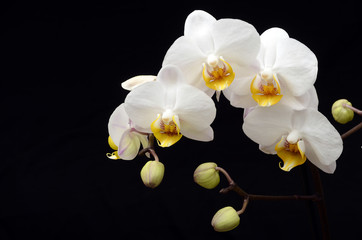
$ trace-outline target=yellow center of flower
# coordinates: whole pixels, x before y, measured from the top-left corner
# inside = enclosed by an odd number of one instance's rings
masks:
[[[113,141],[109,135],[108,139],[108,143],[110,147],[114,150],[117,150],[112,153],[107,153],[106,155],[109,159],[116,160],[120,159],[120,158],[118,154],[118,147]]]
[[[304,163],[306,161],[306,157],[304,153],[304,144],[302,140],[299,140],[295,143],[289,143],[284,135],[281,140],[277,143],[275,147],[275,151],[276,151],[278,156],[283,160],[283,165],[282,167],[280,162],[279,166],[280,168],[285,171],[289,171],[293,168]]]
[[[223,90],[229,86],[233,81],[235,77],[235,73],[234,73],[232,68],[229,63],[226,62],[222,57],[216,58],[216,57],[212,55],[208,57],[207,61],[208,62],[203,64],[203,68],[202,75],[205,82],[206,86],[210,88],[218,91]]]
[[[159,113],[158,116],[156,120],[152,122],[151,126],[151,130],[156,138],[159,145],[159,146],[164,147],[168,147],[174,144],[181,139],[182,135],[181,133],[180,135],[180,130],[178,116],[174,115],[170,118],[166,116],[165,117],[166,113],[161,116]]]
[[[261,75],[261,79],[257,79],[256,75],[251,84],[250,89],[253,98],[258,104],[259,105],[265,107],[271,106],[279,102],[281,99],[283,95],[280,94],[281,92],[280,84],[275,75],[267,71],[264,71]]]

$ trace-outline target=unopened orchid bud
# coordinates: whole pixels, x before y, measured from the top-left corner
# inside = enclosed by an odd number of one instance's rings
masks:
[[[220,180],[219,172],[220,171],[216,170],[217,166],[216,163],[211,162],[207,162],[202,164],[197,167],[194,173],[194,181],[201,186],[205,188],[210,189],[214,188],[219,184]]]
[[[146,186],[152,188],[156,188],[161,182],[163,178],[164,174],[164,166],[161,162],[157,161],[148,161],[144,166],[141,171],[140,175],[143,182]]]
[[[349,108],[345,106],[347,105],[352,106],[352,104],[347,100],[345,99],[341,99],[337,101],[332,105],[332,114],[334,119],[339,123],[344,124],[352,120],[354,116],[354,112]]]
[[[239,225],[240,221],[240,219],[239,215],[236,210],[232,207],[228,206],[221,209],[215,214],[211,222],[211,224],[216,232],[224,232],[229,231],[235,228]]]

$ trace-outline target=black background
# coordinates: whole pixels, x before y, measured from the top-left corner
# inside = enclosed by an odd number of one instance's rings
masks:
[[[122,81],[139,74],[158,74],[165,53],[174,40],[183,34],[184,21],[189,13],[196,9],[206,10],[216,18],[238,18],[253,24],[259,33],[276,26],[285,29],[290,36],[306,44],[318,57],[319,71],[316,86],[320,103],[319,109],[341,134],[361,121],[359,116],[345,126],[333,122],[330,110],[332,103],[341,98],[347,98],[357,107],[362,108],[360,85],[361,77],[361,17],[356,2],[338,1],[320,4],[310,1],[284,3],[273,1],[267,3],[244,1],[240,4],[226,1],[187,4],[179,1],[169,1],[162,4],[154,2],[121,1],[117,4],[91,3],[84,4],[14,2],[1,8],[1,95],[0,222],[0,239],[22,239],[26,238],[49,239],[137,239],[142,237],[164,239],[313,239],[312,223],[315,216],[309,214],[305,202],[251,202],[242,217],[239,227],[228,233],[215,233],[210,224],[211,218],[218,209],[230,205],[237,209],[242,207],[242,199],[233,193],[218,195],[219,186],[213,190],[203,189],[194,183],[192,177],[194,169],[203,162],[211,161],[228,170],[236,182],[246,191],[256,194],[289,195],[305,193],[301,171],[307,166],[296,168],[287,174],[280,170],[278,157],[265,155],[241,132],[243,110],[231,107],[223,96],[217,106],[217,116],[212,126],[215,133],[215,140],[206,144],[184,138],[170,149],[155,149],[166,168],[163,183],[157,189],[148,189],[142,183],[139,173],[147,158],[139,157],[132,161],[114,161],[107,159],[105,154],[111,151],[107,143],[107,124],[110,115],[116,107],[124,101],[127,91],[120,87]],[[332,175],[321,173],[325,194],[332,239],[361,239],[361,193],[362,141],[360,132],[344,141],[344,150],[337,164],[337,171]],[[226,186],[226,182],[223,178],[220,186]]]

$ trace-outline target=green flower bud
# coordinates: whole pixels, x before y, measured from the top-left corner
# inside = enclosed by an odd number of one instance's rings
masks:
[[[221,209],[215,214],[212,220],[211,224],[216,232],[224,232],[229,231],[235,228],[239,225],[240,221],[240,217],[236,211],[233,207],[228,206]]]
[[[201,186],[205,188],[210,189],[214,188],[219,184],[220,180],[219,171],[215,169],[217,167],[216,163],[210,162],[206,163],[204,163],[198,166],[195,171],[194,174],[194,181]]]
[[[354,116],[354,112],[350,109],[349,108],[344,106],[344,104],[351,106],[353,105],[347,100],[345,99],[341,99],[337,101],[332,105],[332,114],[336,122],[337,121],[339,123],[344,124],[352,120]]]
[[[161,162],[157,161],[148,161],[144,166],[142,169],[140,174],[143,182],[146,186],[152,188],[156,188],[161,182],[163,178],[164,174],[164,166]]]

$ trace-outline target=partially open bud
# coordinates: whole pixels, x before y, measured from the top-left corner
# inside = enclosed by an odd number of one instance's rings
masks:
[[[148,161],[144,166],[142,169],[140,174],[143,182],[146,186],[152,188],[156,188],[161,182],[163,178],[164,174],[164,166],[161,162],[157,161]]]
[[[335,120],[339,123],[344,124],[352,120],[354,116],[354,112],[349,108],[344,105],[347,105],[352,106],[352,105],[348,100],[344,99],[341,99],[337,101],[332,105],[332,114]]]
[[[201,186],[205,188],[210,189],[214,188],[219,184],[220,180],[219,171],[215,169],[217,167],[216,163],[211,162],[207,162],[202,164],[197,167],[194,173],[194,181]]]
[[[240,221],[240,218],[236,210],[232,207],[228,206],[221,209],[215,214],[211,222],[211,224],[216,232],[224,232],[229,231],[235,228],[239,225]]]

